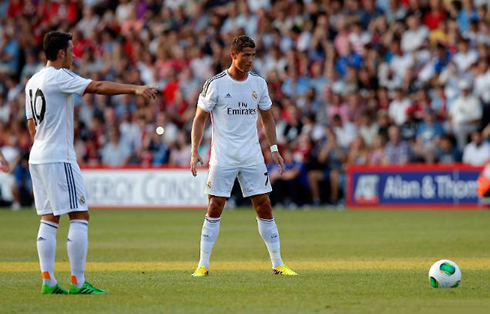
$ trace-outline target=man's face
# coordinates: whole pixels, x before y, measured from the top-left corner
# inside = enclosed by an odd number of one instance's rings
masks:
[[[389,138],[391,142],[398,143],[398,142],[400,138],[400,132],[398,128],[394,127],[390,127],[389,130]]]
[[[245,47],[242,51],[237,54],[233,52],[231,54],[234,64],[240,71],[246,72],[250,71],[251,68],[254,60],[255,54],[255,48]]]
[[[68,69],[70,69],[74,58],[74,46],[72,41],[70,40],[67,47],[66,52],[62,53],[63,63],[62,67]]]
[[[480,145],[482,142],[482,137],[480,133],[478,132],[473,132],[472,135],[472,140],[476,145]]]

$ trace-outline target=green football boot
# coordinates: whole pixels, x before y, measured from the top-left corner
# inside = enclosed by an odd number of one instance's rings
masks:
[[[42,294],[69,294],[68,290],[57,284],[54,286],[49,286],[46,284],[42,284],[42,288],[41,290]]]
[[[72,294],[90,294],[103,295],[108,293],[106,291],[95,287],[86,281],[85,281],[81,288],[77,288],[76,285],[72,284],[71,285],[69,293]]]

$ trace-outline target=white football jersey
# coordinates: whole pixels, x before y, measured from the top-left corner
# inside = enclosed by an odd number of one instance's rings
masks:
[[[225,167],[233,166],[249,166],[264,163],[263,157],[257,131],[257,122],[259,115],[259,110],[270,110],[272,103],[269,95],[266,80],[251,71],[245,81],[237,81],[230,77],[226,70],[206,81],[199,97],[198,105],[202,110],[210,112],[212,127],[212,144],[210,165]]]
[[[29,163],[34,164],[38,164],[60,162],[76,162],[76,156],[74,148],[74,101],[73,94],[83,95],[86,88],[90,84],[91,80],[85,79],[66,69],[58,69],[51,67],[46,67],[31,77],[26,86],[25,90],[26,98],[26,115],[27,119],[33,119],[36,125],[36,132],[33,145],[30,154]]]

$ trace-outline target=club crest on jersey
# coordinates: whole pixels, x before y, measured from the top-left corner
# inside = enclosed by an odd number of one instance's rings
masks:
[[[211,189],[211,181],[208,181],[206,185],[207,189]]]
[[[84,205],[86,200],[85,199],[83,195],[82,195],[79,200],[80,204]]]
[[[255,99],[259,98],[258,97],[258,95],[256,91],[254,90],[252,93],[252,97]]]

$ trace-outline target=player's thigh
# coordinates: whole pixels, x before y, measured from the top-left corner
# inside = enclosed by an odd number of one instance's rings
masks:
[[[53,210],[50,204],[46,186],[42,170],[44,165],[30,164],[29,167],[33,190],[35,206],[38,215],[42,216],[49,215],[53,215]]]
[[[206,194],[219,197],[229,198],[231,195],[232,188],[238,173],[238,168],[234,167],[228,167],[210,166],[208,173],[208,177],[205,190]]]
[[[57,216],[60,215],[78,211],[87,211],[88,209],[84,184],[80,169],[77,164],[65,163],[53,163],[44,165],[46,166],[43,170],[43,178],[46,183],[46,187],[48,198],[53,209],[53,214]]]
[[[246,197],[268,193],[272,191],[272,189],[266,165],[262,163],[262,164],[255,165],[246,167],[241,167],[238,174],[238,178],[242,191],[243,196]]]

